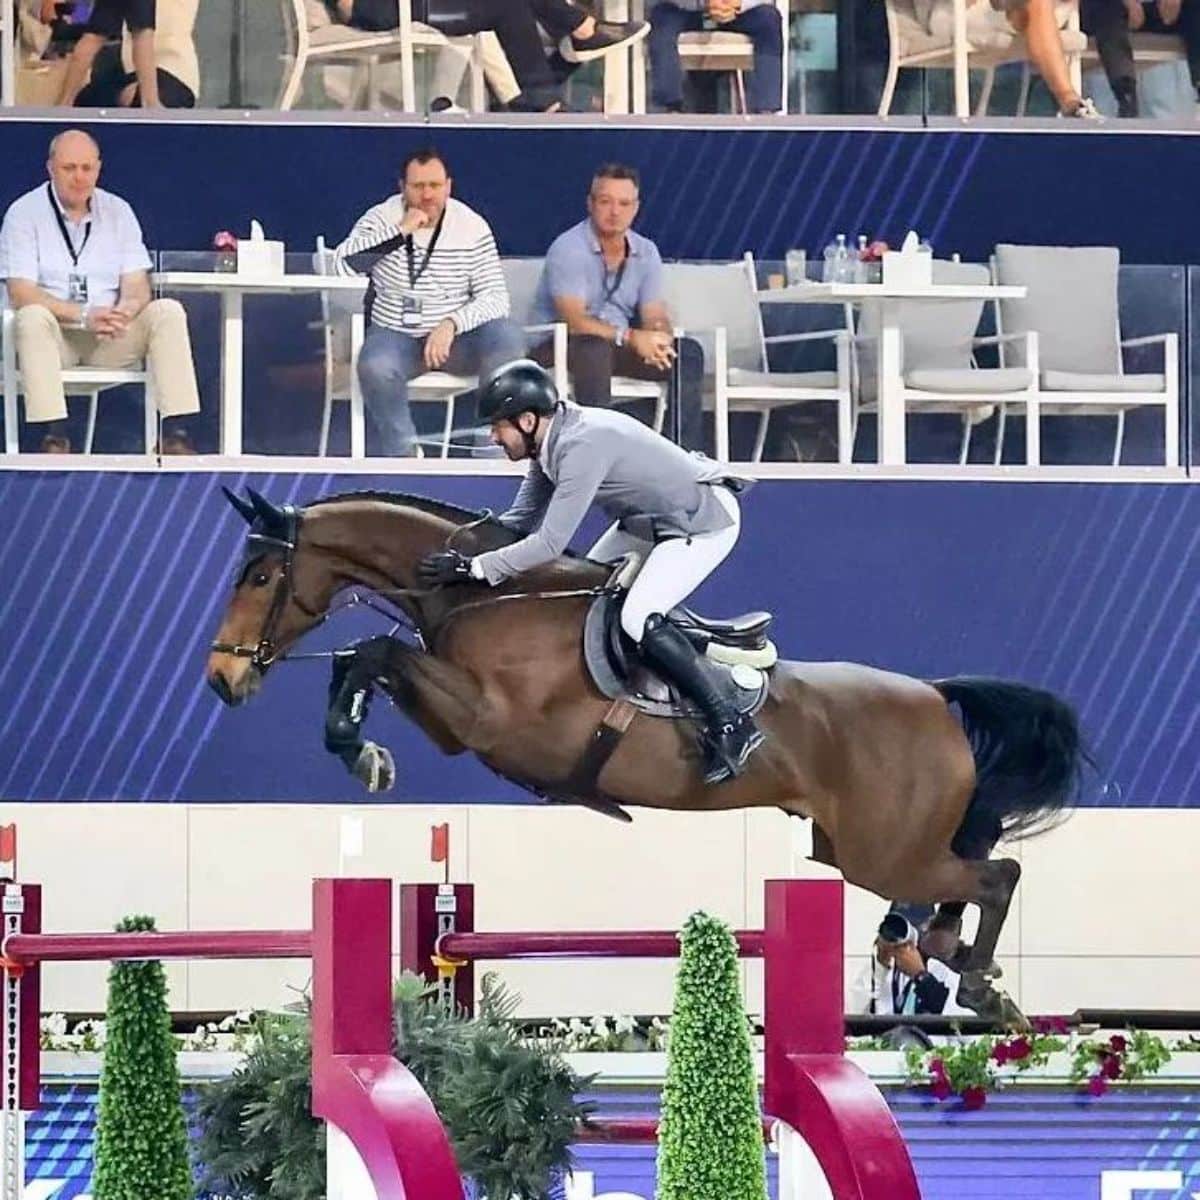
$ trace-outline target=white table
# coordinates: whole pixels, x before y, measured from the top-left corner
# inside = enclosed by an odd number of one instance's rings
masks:
[[[153,282],[160,292],[203,292],[220,294],[222,308],[221,327],[222,333],[220,427],[220,454],[237,455],[242,453],[243,336],[243,297],[248,294],[257,295],[344,291],[365,293],[367,281],[366,277],[305,274],[286,274],[276,277],[259,277],[228,272],[196,271],[167,271],[154,274]]]
[[[878,306],[880,341],[877,357],[877,392],[879,403],[879,463],[887,465],[904,465],[906,461],[906,435],[904,409],[898,390],[901,379],[901,343],[899,318],[903,301],[942,301],[1022,299],[1028,294],[1024,286],[981,284],[977,285],[941,284],[899,286],[883,284],[812,282],[759,292],[761,304],[818,303],[870,303]]]

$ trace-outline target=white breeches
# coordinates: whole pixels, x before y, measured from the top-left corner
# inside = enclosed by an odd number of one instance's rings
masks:
[[[644,564],[626,598],[621,615],[622,628],[635,642],[640,643],[647,619],[654,613],[664,614],[686,599],[731,552],[740,534],[740,508],[736,497],[726,488],[717,486],[713,489],[719,502],[733,520],[733,524],[716,532],[673,538],[655,544],[633,536],[613,524],[589,551],[588,558],[610,564],[632,551],[645,556]]]

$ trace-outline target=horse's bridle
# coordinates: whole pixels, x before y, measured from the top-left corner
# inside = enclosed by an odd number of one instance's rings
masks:
[[[292,582],[294,562],[302,517],[301,511],[292,505],[281,505],[279,511],[285,521],[281,536],[253,531],[247,534],[247,541],[258,548],[283,550],[283,563],[257,643],[253,645],[215,641],[210,644],[211,651],[250,659],[252,665],[261,672],[281,658],[275,643],[276,628],[290,598],[305,615],[321,625],[340,608],[365,604],[391,620],[396,617],[357,595],[345,604],[320,613],[308,607],[294,590]],[[607,588],[583,588],[548,592],[514,593],[477,600],[461,606],[450,613],[451,618],[469,610],[524,599],[560,599],[599,595]],[[446,538],[444,545],[450,549],[459,536],[492,518],[491,510],[485,510],[478,519],[455,528]],[[393,588],[379,593],[389,599],[431,595],[436,589]],[[298,657],[329,657],[336,651]],[[410,624],[405,618],[399,617],[399,624]],[[243,571],[254,563],[251,557]]]
[[[299,535],[301,517],[298,509],[291,505],[282,505],[279,510],[284,519],[284,529],[280,536],[251,531],[247,536],[247,542],[258,548],[283,550],[282,567],[256,644],[252,646],[238,643],[213,642],[210,647],[212,651],[251,659],[251,665],[263,672],[278,656],[275,641],[276,628],[290,598],[308,617],[321,620],[322,615],[308,608],[294,591],[292,584],[294,558]]]

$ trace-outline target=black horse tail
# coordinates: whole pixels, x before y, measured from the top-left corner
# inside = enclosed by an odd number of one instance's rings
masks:
[[[1059,825],[1078,798],[1083,768],[1090,760],[1081,738],[1077,716],[1072,707],[1052,693],[1020,684],[985,678],[960,677],[932,682],[949,704],[957,705],[962,723],[973,750],[977,775],[975,791],[952,844],[953,851],[965,857],[984,858],[1000,838],[1028,837]]]

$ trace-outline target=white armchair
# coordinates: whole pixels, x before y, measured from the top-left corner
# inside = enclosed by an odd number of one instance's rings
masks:
[[[62,375],[65,393],[69,396],[86,396],[89,402],[83,453],[92,453],[100,393],[114,388],[129,385],[140,385],[145,389],[143,431],[145,454],[153,454],[158,440],[159,422],[151,377],[147,369],[77,366],[63,369]],[[9,308],[5,299],[0,320],[0,341],[2,345],[2,375],[5,427],[5,453],[11,455],[19,453],[19,421],[18,398],[23,389],[16,356],[14,323],[16,314]]]
[[[761,316],[753,257],[749,253],[738,263],[668,264],[665,274],[668,302],[674,321],[689,333],[711,343],[711,402],[715,423],[715,445],[718,458],[729,456],[729,414],[750,413],[759,417],[750,460],[761,461],[773,414],[780,409],[811,405],[836,406],[839,462],[850,462],[853,451],[849,343],[847,327],[766,337]],[[769,346],[812,341],[832,342],[835,349],[836,369],[793,372],[772,371],[768,357]]]
[[[982,298],[956,301],[909,300],[900,306],[901,369],[892,387],[901,400],[905,415],[953,414],[963,423],[958,458],[960,464],[967,463],[974,429],[997,411],[994,463],[1000,463],[1008,408],[1015,405],[1031,413],[1037,409],[1037,333],[1027,331],[988,337],[977,336],[985,303]],[[877,353],[879,333],[877,308],[866,304],[854,343],[856,411],[855,428],[859,413],[878,412]],[[990,272],[985,265],[938,260],[933,263],[933,284],[986,286]],[[1019,340],[1021,363],[990,368],[978,366],[977,352],[984,347],[1005,347]]]
[[[1156,406],[1163,410],[1163,457],[1165,467],[1179,466],[1179,402],[1178,335],[1174,331],[1133,339],[1121,338],[1118,296],[1119,251],[1114,247],[1056,247],[1001,244],[995,249],[993,272],[996,283],[1025,285],[1027,298],[998,303],[997,326],[1001,333],[1038,333],[1038,397],[1030,415],[1027,437],[1030,464],[1040,462],[1040,415],[1116,418],[1112,466],[1120,465],[1127,411]],[[1126,351],[1160,346],[1161,370],[1135,373],[1126,371]],[[1001,349],[1005,364],[1023,365],[1020,344],[1006,343]]]
[[[347,108],[364,95],[367,109],[380,108],[380,70],[386,64],[399,64],[402,112],[417,112],[414,54],[419,51],[440,51],[453,43],[471,47],[471,109],[478,112],[485,108],[483,76],[477,38],[449,39],[435,28],[413,20],[410,0],[397,0],[398,29],[371,33],[332,21],[320,0],[281,0],[284,25],[289,47],[289,62],[281,87],[278,108],[288,112],[297,100],[305,71],[312,64],[356,67],[362,86],[354,86],[348,94]]]
[[[1025,39],[1012,28],[1004,13],[996,11],[989,0],[885,0],[885,12],[889,38],[889,64],[878,112],[882,117],[890,113],[899,71],[908,68],[938,68],[954,70],[954,114],[962,119],[971,116],[969,97],[969,69],[978,67],[986,72],[975,111],[977,117],[986,114],[997,65],[1028,60]],[[1080,59],[1087,41],[1079,30],[1077,5],[1059,0],[1055,10],[1070,70],[1078,88],[1081,75]]]

